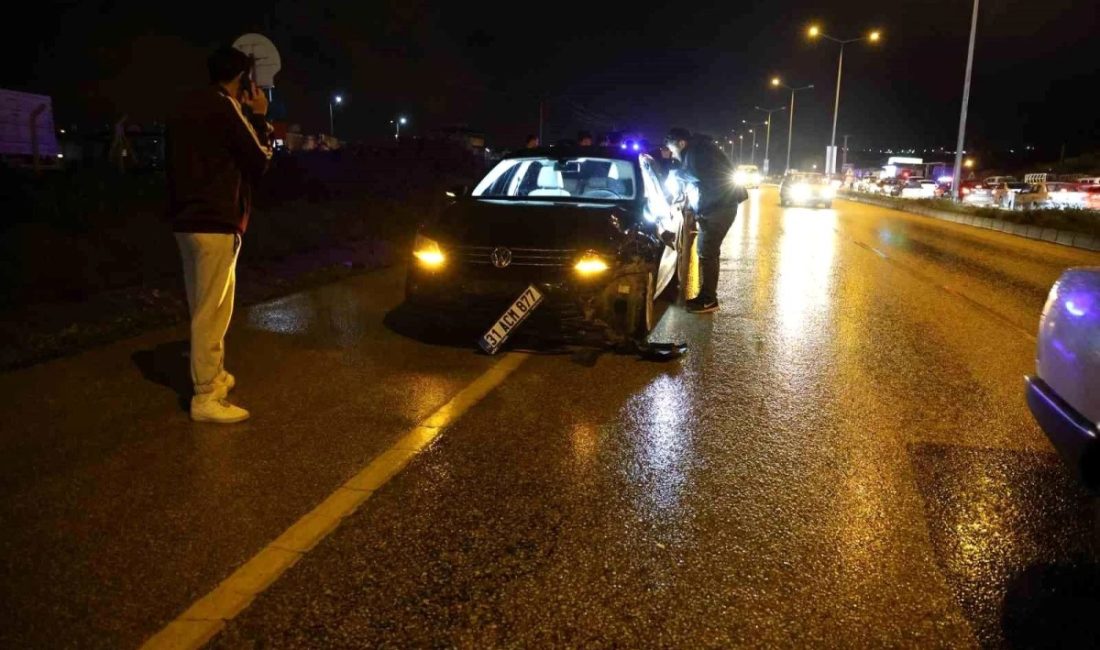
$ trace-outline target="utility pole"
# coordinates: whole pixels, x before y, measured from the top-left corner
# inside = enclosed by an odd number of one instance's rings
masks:
[[[763,112],[767,114],[767,118],[765,124],[767,128],[763,167],[763,175],[767,176],[770,172],[770,162],[769,158],[770,146],[770,131],[772,120],[772,113],[787,110],[786,107],[768,108],[762,108],[756,105],[755,110]]]
[[[849,135],[847,134],[843,135],[843,139],[844,138],[841,170],[842,174],[844,169],[847,163],[848,141]]]
[[[952,197],[957,202],[960,198],[960,189],[967,111],[969,99],[978,15],[979,15],[979,0],[974,0],[965,76],[955,160],[953,172]]]

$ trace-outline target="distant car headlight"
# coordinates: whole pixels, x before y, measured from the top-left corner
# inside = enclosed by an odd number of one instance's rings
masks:
[[[805,183],[798,183],[791,187],[790,195],[795,201],[809,199],[811,195],[811,189],[809,185]]]
[[[749,177],[747,173],[743,171],[736,171],[733,176],[734,184],[742,186],[748,183]]]
[[[422,267],[430,269],[439,269],[444,263],[446,258],[440,246],[436,241],[418,234],[414,243],[413,254]]]
[[[591,276],[600,274],[608,270],[609,266],[606,261],[597,254],[593,252],[587,252],[576,263],[574,268],[577,273],[582,276]]]
[[[826,186],[821,189],[820,193],[821,197],[827,199],[833,199],[836,195],[836,189],[830,186]]]

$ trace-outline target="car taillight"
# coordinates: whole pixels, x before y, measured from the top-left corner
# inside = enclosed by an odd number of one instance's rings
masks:
[[[965,187],[961,189],[961,193],[964,195],[968,194],[970,193],[970,189]]]

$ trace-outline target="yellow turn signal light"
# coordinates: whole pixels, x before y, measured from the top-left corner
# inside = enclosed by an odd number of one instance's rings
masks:
[[[421,266],[426,268],[433,269],[441,267],[444,263],[446,259],[438,243],[434,240],[418,235],[415,242],[413,254]]]
[[[598,274],[608,270],[609,266],[604,260],[594,253],[586,253],[575,265],[575,269],[581,276],[589,276]]]

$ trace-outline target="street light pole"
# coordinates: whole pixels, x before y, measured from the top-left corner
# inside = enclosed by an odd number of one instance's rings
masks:
[[[844,47],[846,43],[842,42],[841,45],[838,60],[838,70],[835,94],[834,109],[830,146],[830,156],[828,157],[826,173],[831,174],[835,173],[836,142],[835,142],[838,118],[840,90],[841,84]]]
[[[770,172],[770,160],[769,156],[770,148],[770,131],[772,120],[772,113],[786,110],[786,107],[768,108],[762,108],[758,106],[754,109],[767,113],[767,121],[766,119],[767,130],[763,169],[763,173],[766,177]]]
[[[966,66],[959,127],[956,150],[956,154],[953,172],[952,197],[957,202],[960,197],[961,170],[963,162],[963,154],[966,122],[970,90],[972,70],[976,36],[976,29],[979,12],[979,0],[974,0]]]
[[[394,120],[391,120],[391,124],[395,124],[395,141],[399,141],[400,133],[400,127],[408,122],[405,117],[399,117]]]
[[[774,87],[781,87],[791,91],[791,95],[789,111],[789,119],[788,138],[787,155],[784,173],[786,174],[790,167],[790,162],[793,138],[793,121],[795,110],[795,96],[796,92],[804,90],[813,89],[815,85],[811,84],[800,87],[793,87],[786,84],[782,83],[779,77],[776,77],[771,80]]]
[[[330,115],[330,134],[335,138],[334,121],[334,104],[342,104],[342,95],[336,95],[331,98],[329,103]]]
[[[840,48],[838,59],[838,68],[834,106],[834,111],[830,144],[826,160],[826,174],[836,174],[836,134],[838,118],[840,90],[841,86],[844,49],[847,44],[863,41],[876,42],[880,41],[881,33],[876,30],[864,37],[849,39],[838,39],[822,32],[818,26],[811,26],[808,32],[810,38],[821,37],[839,44]]]

